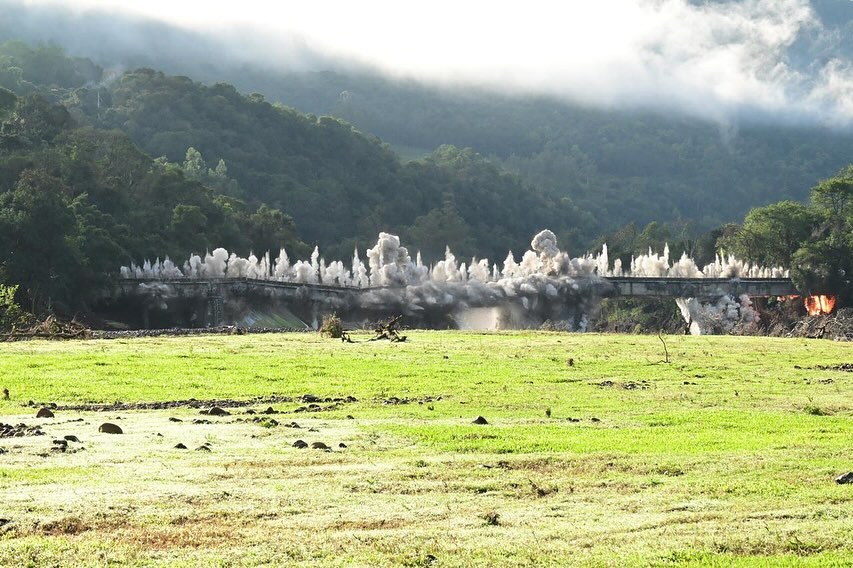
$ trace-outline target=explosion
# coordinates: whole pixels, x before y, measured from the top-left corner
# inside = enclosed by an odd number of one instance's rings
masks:
[[[649,249],[648,254],[633,257],[625,268],[620,259],[610,261],[606,244],[597,255],[588,253],[574,258],[559,248],[554,232],[543,230],[533,237],[530,247],[519,259],[510,251],[502,264],[474,257],[468,263],[461,261],[447,248],[444,258],[431,265],[424,264],[419,253],[412,256],[396,235],[381,232],[375,246],[365,251],[366,261],[355,250],[349,267],[341,261],[326,262],[316,247],[309,260],[292,262],[283,248],[274,260],[269,253],[242,258],[219,247],[203,256],[193,255],[181,266],[167,259],[121,268],[121,278],[150,282],[184,279],[245,279],[338,287],[359,292],[338,297],[336,309],[345,309],[392,312],[429,319],[437,314],[450,314],[460,328],[516,328],[537,327],[545,321],[557,322],[567,329],[585,331],[590,316],[597,310],[598,300],[613,288],[606,278],[734,279],[741,278],[787,278],[789,272],[780,267],[763,267],[747,263],[730,256],[715,258],[714,262],[702,267],[685,254],[672,261],[668,245],[660,255]],[[733,298],[723,292],[716,298],[685,298],[678,304],[693,333],[708,333],[716,330],[729,331],[739,324],[752,325],[759,319],[748,297]]]

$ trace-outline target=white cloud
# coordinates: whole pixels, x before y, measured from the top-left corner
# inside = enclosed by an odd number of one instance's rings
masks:
[[[676,106],[693,113],[720,118],[743,108],[789,113],[834,122],[853,123],[853,94],[850,61],[831,60],[805,73],[788,64],[787,50],[800,34],[821,26],[807,0],[751,0],[699,4],[681,0],[647,0],[486,2],[436,0],[425,4],[387,0],[286,2],[251,0],[232,2],[79,0],[62,6],[119,10],[214,33],[225,32],[242,49],[276,61],[276,50],[289,50],[296,43],[323,54],[378,68],[385,73],[447,84],[467,84],[519,91],[552,94],[597,104]],[[31,4],[57,3],[57,0],[30,0]]]

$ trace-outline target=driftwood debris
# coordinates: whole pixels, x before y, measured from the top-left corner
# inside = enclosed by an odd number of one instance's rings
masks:
[[[407,336],[400,334],[400,323],[403,316],[399,315],[384,323],[380,323],[374,330],[376,335],[368,341],[387,340],[394,342],[406,342]]]
[[[70,321],[64,321],[60,320],[51,314],[43,320],[37,321],[28,327],[24,328],[15,328],[11,332],[0,334],[0,338],[10,341],[25,339],[39,338],[58,339],[77,339],[86,338],[91,336],[91,330],[85,325],[74,319]]]

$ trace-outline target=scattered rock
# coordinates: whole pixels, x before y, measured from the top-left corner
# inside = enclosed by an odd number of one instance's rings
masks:
[[[835,481],[839,484],[853,484],[853,471],[851,471],[846,473],[839,476]]]
[[[347,445],[344,443],[342,442],[338,444],[338,447],[344,449],[342,448],[347,448]]]
[[[350,420],[354,420],[354,416],[352,415],[346,415],[346,419]]]
[[[174,417],[170,417],[169,420],[170,422],[174,422],[178,423],[183,422],[181,419]]]
[[[253,415],[257,413],[256,412],[254,409],[247,409],[245,412],[245,414],[249,415]]]
[[[303,403],[312,403],[323,402],[323,399],[314,395],[308,394],[306,394],[299,398]]]
[[[64,447],[68,445],[68,441],[63,439],[55,439],[51,442],[55,445]]]
[[[201,413],[211,416],[225,416],[230,415],[230,413],[218,406],[215,406],[206,411],[201,411]]]
[[[74,435],[66,435],[65,437],[64,435],[64,440],[77,443],[81,443],[78,437]]]
[[[487,420],[482,416],[479,416],[473,420],[472,423],[474,424],[481,425],[485,425],[489,424]]]
[[[296,440],[292,445],[292,447],[301,449],[309,447],[308,446],[308,444],[304,441],[300,439],[301,440]]]
[[[192,422],[192,424],[210,424],[212,423],[208,420],[200,419],[194,419]]]
[[[297,429],[301,429],[301,426],[297,423],[294,421],[289,424],[285,424],[285,427]]]
[[[589,419],[591,420],[589,421],[594,422],[600,422],[600,419],[596,417],[593,417]]]
[[[21,423],[14,425],[0,423],[0,438],[6,438],[32,436],[38,436],[46,434],[42,431],[41,426],[36,425],[34,426],[27,426],[25,423]]]
[[[262,404],[293,402],[293,398],[288,396],[269,396],[267,397],[255,397],[247,400],[221,399],[198,400],[193,398],[184,400],[126,403],[119,401],[108,404],[84,404],[59,406],[55,403],[38,404],[32,401],[28,402],[29,407],[47,406],[55,410],[99,412],[107,411],[150,410],[161,410],[186,407],[197,409],[203,409],[216,406],[221,407],[247,407]],[[210,327],[191,331],[209,333]]]
[[[831,370],[838,371],[853,372],[853,363],[841,363],[843,364],[831,365],[819,365],[815,366],[815,369],[824,370]]]
[[[310,445],[312,449],[326,450],[330,451],[331,449],[329,446],[322,442],[314,442]]]
[[[123,434],[122,429],[118,425],[111,423],[103,423],[99,428],[99,432],[111,434]]]
[[[212,451],[210,447],[206,445],[201,445],[195,449],[195,451],[206,452],[210,452]]]
[[[47,407],[43,407],[38,412],[37,411],[36,418],[52,418],[55,416],[53,412],[48,408]]]
[[[174,446],[174,449],[179,449],[183,450],[188,449],[186,445],[182,443],[179,443]]]
[[[261,413],[266,414],[268,415],[271,414],[275,414],[279,412],[274,409],[274,408],[270,406]]]

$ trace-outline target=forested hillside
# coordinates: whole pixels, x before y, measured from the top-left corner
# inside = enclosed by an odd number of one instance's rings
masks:
[[[264,203],[290,213],[296,221],[299,234],[308,242],[323,244],[347,255],[356,244],[363,248],[383,229],[405,234],[421,231],[423,215],[437,221],[430,236],[441,244],[422,243],[430,257],[441,252],[447,242],[458,242],[463,254],[504,255],[510,247],[518,247],[542,223],[552,223],[557,230],[575,228],[580,217],[568,200],[556,200],[502,172],[475,153],[444,146],[422,161],[405,164],[377,138],[363,135],[338,119],[302,114],[285,106],[268,104],[258,95],[243,96],[226,83],[207,87],[183,77],[171,77],[148,69],[127,73],[101,92],[101,109],[92,106],[93,91],[78,92],[79,108],[97,126],[124,130],[143,150],[155,156],[164,155],[170,161],[182,161],[189,146],[198,150],[212,165],[222,158],[241,189],[235,196],[252,203]]]
[[[797,121],[797,117],[740,111],[714,121],[651,110],[640,104],[590,108],[562,100],[470,89],[430,87],[416,82],[389,79],[363,68],[348,66],[305,51],[241,60],[240,50],[214,36],[127,16],[87,13],[85,17],[58,9],[42,10],[10,4],[6,21],[0,23],[0,36],[51,39],[69,47],[75,55],[91,57],[101,64],[124,69],[147,66],[210,84],[225,81],[244,93],[259,92],[270,102],[284,104],[302,112],[340,117],[365,133],[377,136],[407,158],[427,156],[443,143],[471,149],[530,184],[593,215],[594,224],[572,217],[568,224],[586,247],[601,233],[621,227],[632,221],[642,227],[649,222],[692,222],[696,231],[739,220],[753,207],[785,199],[805,201],[814,182],[834,174],[853,160],[853,133],[829,122],[819,128]],[[788,65],[805,74],[814,62],[834,57],[848,61],[853,54],[853,8],[848,1],[814,0],[810,3],[823,27],[805,31],[788,50]],[[179,140],[144,148],[178,160]],[[216,162],[217,152],[202,148],[203,157]]]

